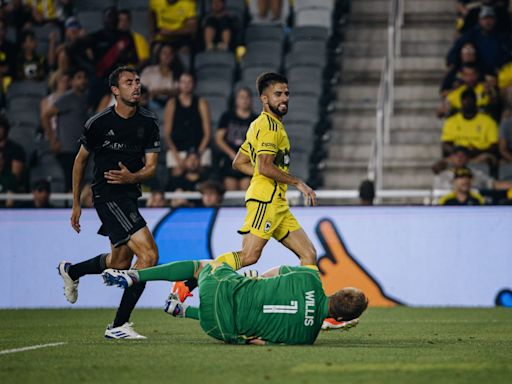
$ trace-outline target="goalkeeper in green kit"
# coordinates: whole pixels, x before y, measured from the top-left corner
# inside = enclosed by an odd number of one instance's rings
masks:
[[[179,281],[197,277],[200,290],[200,308],[185,305],[171,295],[166,304],[165,311],[176,317],[194,318],[200,321],[201,328],[210,336],[231,344],[314,344],[324,319],[330,317],[349,323],[358,318],[367,307],[368,302],[363,292],[355,288],[345,288],[330,296],[325,296],[317,267],[312,266],[302,267],[283,266],[272,269],[259,278],[249,278],[238,274],[228,265],[220,261],[180,261],[141,270],[119,270],[107,269],[102,273],[105,284],[127,288],[139,282],[163,280],[170,281]]]

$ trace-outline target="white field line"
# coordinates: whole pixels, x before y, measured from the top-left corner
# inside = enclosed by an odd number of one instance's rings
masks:
[[[0,351],[0,355],[21,352],[38,349],[50,347],[63,345],[67,343],[65,342],[57,342],[55,343],[41,344],[37,345],[29,346],[21,348],[12,349],[4,350]]]

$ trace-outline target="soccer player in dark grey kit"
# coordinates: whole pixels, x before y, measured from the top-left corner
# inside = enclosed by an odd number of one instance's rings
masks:
[[[140,78],[135,69],[128,67],[119,67],[112,72],[109,77],[110,88],[116,100],[116,104],[90,118],[85,124],[85,130],[80,139],[81,146],[74,163],[73,172],[73,205],[71,219],[71,225],[76,232],[80,232],[79,220],[81,215],[80,198],[81,184],[90,153],[94,155],[94,180],[92,186],[94,206],[102,223],[98,233],[109,237],[111,244],[111,251],[77,264],[63,261],[58,265],[58,270],[64,282],[64,294],[70,303],[76,302],[78,294],[78,283],[81,276],[101,273],[105,268],[129,269],[134,255],[138,257],[133,268],[146,268],[156,265],[158,258],[158,251],[153,237],[137,207],[137,199],[141,195],[139,183],[154,176],[157,163],[157,154],[160,150],[160,138],[157,118],[152,112],[139,106],[141,90]],[[108,326],[105,332],[105,338],[128,339],[144,339],[145,337],[137,333],[128,321],[133,310],[145,287],[145,283],[134,285],[125,291],[113,323]]]

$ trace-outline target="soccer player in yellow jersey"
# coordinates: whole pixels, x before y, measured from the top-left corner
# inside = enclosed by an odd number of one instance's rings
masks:
[[[291,159],[290,152],[290,143],[282,119],[288,111],[289,92],[287,78],[277,73],[264,73],[257,78],[257,87],[263,107],[263,110],[259,117],[252,122],[247,132],[246,139],[239,150],[233,162],[233,167],[243,173],[253,176],[245,198],[247,214],[239,233],[243,234],[242,249],[238,251],[225,253],[217,259],[226,263],[236,270],[257,262],[266,244],[272,237],[288,248],[299,257],[301,265],[316,265],[316,250],[305,232],[290,211],[285,195],[288,185],[294,186],[303,193],[308,205],[316,206],[316,194],[305,182],[288,173]],[[175,284],[175,290],[183,301],[194,284],[190,284],[187,289],[183,284]]]

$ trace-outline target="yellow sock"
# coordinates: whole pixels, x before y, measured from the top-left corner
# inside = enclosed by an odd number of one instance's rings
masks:
[[[239,253],[240,252],[228,252],[217,257],[216,260],[222,263],[226,263],[227,264],[235,270],[237,270],[241,268],[242,267],[240,258]]]

